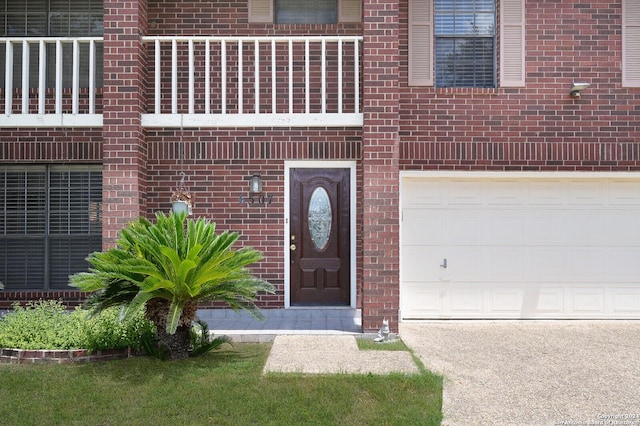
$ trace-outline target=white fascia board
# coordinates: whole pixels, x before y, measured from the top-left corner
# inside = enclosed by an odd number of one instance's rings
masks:
[[[99,127],[103,127],[103,119],[102,114],[15,114],[11,115],[0,115],[0,128],[45,128],[68,127],[82,128]]]
[[[268,114],[142,114],[142,126],[148,128],[172,127],[195,128],[222,127],[328,127],[361,127],[363,123],[363,114],[350,113],[346,114]]]

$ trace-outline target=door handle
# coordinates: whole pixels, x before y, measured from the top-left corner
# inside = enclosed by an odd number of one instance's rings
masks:
[[[447,267],[447,260],[448,259],[444,258],[443,263],[439,266],[442,268],[446,269]]]
[[[290,246],[290,250],[293,251],[294,251],[298,248],[297,247],[295,244],[291,244]]]

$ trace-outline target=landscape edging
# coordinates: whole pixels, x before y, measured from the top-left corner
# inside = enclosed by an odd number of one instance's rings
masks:
[[[21,364],[44,364],[49,363],[66,364],[82,362],[91,362],[121,359],[127,358],[131,356],[131,348],[120,349],[100,350],[89,353],[88,349],[52,350],[39,350],[6,348],[0,348],[0,363]]]

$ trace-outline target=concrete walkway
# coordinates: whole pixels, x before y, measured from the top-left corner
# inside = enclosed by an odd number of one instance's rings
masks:
[[[422,361],[427,369],[444,375],[443,425],[597,425],[640,425],[640,321],[501,321],[491,322],[465,321],[442,321],[436,322],[402,323],[399,330],[402,339]]]
[[[280,335],[275,338],[270,354],[264,368],[265,373],[276,372],[322,374],[344,373],[373,374],[387,374],[395,372],[410,374],[417,374],[419,371],[409,352],[399,351],[378,351],[372,350],[360,351],[357,345],[355,336],[341,335]]]

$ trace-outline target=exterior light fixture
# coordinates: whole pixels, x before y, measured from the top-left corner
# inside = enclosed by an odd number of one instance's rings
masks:
[[[580,97],[580,92],[590,86],[590,83],[584,82],[573,82],[572,85],[570,92],[570,96],[575,97]]]
[[[261,176],[258,174],[254,174],[250,179],[249,181],[250,193],[256,194],[258,193],[262,193],[263,183]]]

